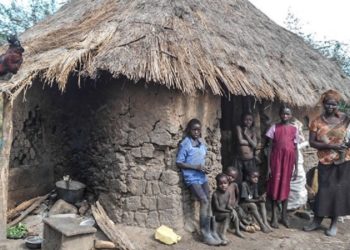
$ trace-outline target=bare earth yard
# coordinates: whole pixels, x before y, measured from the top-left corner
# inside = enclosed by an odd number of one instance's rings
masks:
[[[168,246],[158,242],[153,238],[154,230],[149,229],[125,226],[125,231],[132,241],[136,243],[143,250],[194,250],[198,249],[203,250],[210,250],[214,249],[227,250],[235,249],[260,250],[285,249],[290,250],[321,250],[325,249],[336,250],[350,250],[350,220],[345,220],[345,223],[339,223],[338,233],[336,237],[328,237],[323,234],[330,221],[326,219],[323,224],[323,228],[314,232],[308,233],[302,231],[301,229],[308,221],[295,217],[291,217],[291,223],[293,228],[287,229],[282,226],[277,230],[269,234],[258,232],[254,234],[245,233],[246,239],[241,239],[231,234],[227,234],[231,242],[228,246],[213,247],[205,245],[200,242],[197,234],[191,234],[184,232],[177,232],[182,236],[182,240],[177,245]],[[9,240],[0,244],[0,250],[17,250],[26,249],[22,240]],[[104,238],[99,233],[97,238]]]

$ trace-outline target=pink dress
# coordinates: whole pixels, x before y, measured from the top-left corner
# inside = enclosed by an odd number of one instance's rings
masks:
[[[271,176],[268,181],[267,186],[267,195],[273,200],[283,201],[288,199],[289,194],[290,190],[290,183],[296,159],[296,144],[298,140],[297,130],[294,126],[287,124],[276,124],[271,127],[266,134],[266,136],[272,139],[272,150],[270,156],[270,162]]]

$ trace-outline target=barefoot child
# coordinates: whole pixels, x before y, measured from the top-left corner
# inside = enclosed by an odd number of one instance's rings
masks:
[[[239,215],[239,208],[238,203],[240,195],[239,194],[239,188],[236,182],[235,181],[237,180],[238,176],[238,170],[231,166],[226,168],[225,175],[227,176],[229,183],[228,192],[230,192],[230,199],[229,204],[231,205],[229,206],[233,208],[231,215],[231,221],[233,224],[235,228],[235,234],[240,237],[244,238],[243,234],[240,231],[240,219],[238,213]]]
[[[254,127],[254,119],[252,113],[244,113],[241,117],[241,124],[236,127],[237,138],[239,144],[238,153],[238,157],[236,160],[236,165],[239,170],[244,178],[247,174],[247,172],[251,170],[256,168],[255,150],[257,145],[257,139]]]
[[[267,195],[272,199],[272,221],[271,227],[278,228],[277,208],[278,202],[282,202],[282,217],[281,222],[285,227],[289,228],[289,223],[287,215],[288,199],[290,188],[290,183],[294,168],[294,175],[293,179],[295,179],[298,174],[298,170],[296,164],[298,161],[298,149],[297,151],[298,135],[297,128],[290,124],[292,113],[291,109],[287,107],[281,107],[279,114],[280,116],[281,122],[270,127],[266,134],[268,141],[269,148],[268,149],[268,176]]]
[[[216,176],[217,188],[212,197],[212,207],[213,215],[215,216],[216,222],[222,224],[222,230],[219,231],[219,235],[222,241],[221,245],[227,245],[228,241],[226,237],[226,233],[230,223],[232,211],[234,211],[234,208],[230,206],[231,194],[230,190],[228,192],[229,184],[228,178],[225,174],[221,173]]]
[[[266,199],[266,195],[259,196],[258,192],[258,188],[259,174],[258,170],[251,170],[246,177],[246,181],[242,182],[241,195],[241,201],[240,205],[245,212],[252,214],[255,219],[258,223],[263,233],[268,233],[272,231],[267,221],[266,209],[265,205]]]

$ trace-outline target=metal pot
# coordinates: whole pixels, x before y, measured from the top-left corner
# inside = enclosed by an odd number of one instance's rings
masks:
[[[56,182],[56,187],[59,200],[60,199],[62,199],[69,203],[73,204],[77,202],[82,200],[84,193],[84,192],[86,185],[80,182],[76,181],[69,181],[61,180]]]
[[[37,236],[30,236],[26,238],[25,241],[26,246],[30,249],[40,249],[42,244],[43,240],[41,237]]]

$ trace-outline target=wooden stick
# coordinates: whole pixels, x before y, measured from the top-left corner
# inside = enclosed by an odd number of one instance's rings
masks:
[[[118,47],[120,47],[128,45],[136,42],[140,40],[145,38],[147,36],[145,35],[142,36],[127,43],[122,44],[117,46]]]
[[[12,221],[13,222],[8,223],[8,227],[14,226],[15,225],[21,221],[29,214],[34,210],[45,200],[46,200],[49,195],[48,193],[47,195],[46,195],[39,197],[38,198],[33,204],[22,213],[19,217]]]
[[[125,250],[135,250],[137,249],[127,236],[122,230],[117,228],[117,227],[114,223],[108,216],[101,204],[97,200],[96,205],[91,205],[92,212],[95,219],[97,223],[100,228],[111,241],[115,244],[118,249]]]
[[[19,215],[19,213],[31,206],[36,200],[40,198],[41,197],[36,197],[29,200],[23,202],[14,208],[8,211],[7,214],[7,221],[8,223],[13,220],[13,219]]]

